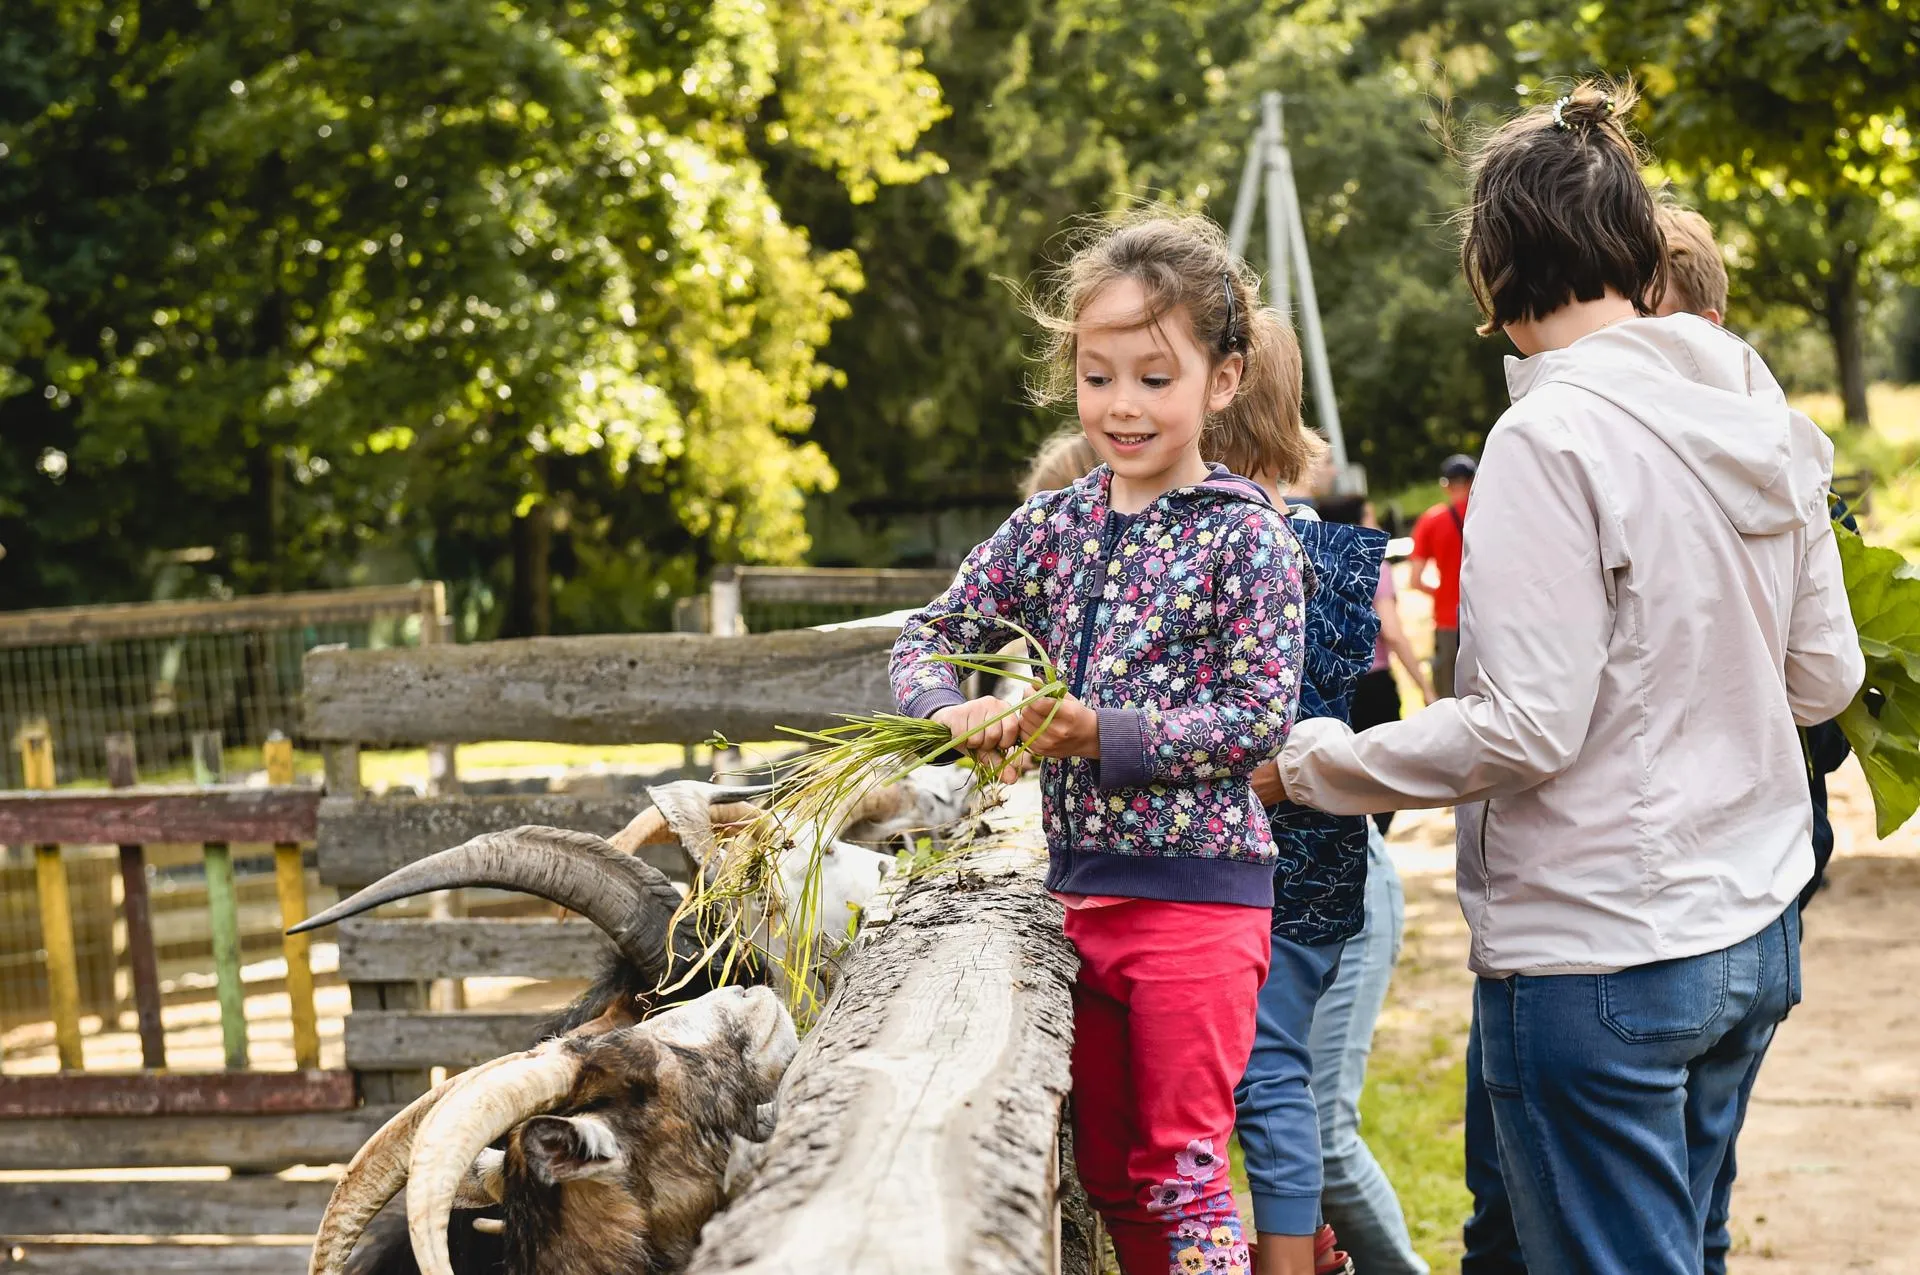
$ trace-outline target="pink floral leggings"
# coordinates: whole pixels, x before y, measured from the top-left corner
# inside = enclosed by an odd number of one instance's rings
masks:
[[[1233,1089],[1244,1071],[1254,1037],[1256,1002],[1270,959],[1270,911],[1237,905],[1130,900],[1109,905],[1068,909],[1065,930],[1082,958],[1075,995],[1075,1034],[1072,1067],[1076,1160],[1082,1183],[1110,1230],[1124,1275],[1242,1275],[1250,1266],[1246,1239],[1232,1191],[1226,1155],[1235,1120]]]

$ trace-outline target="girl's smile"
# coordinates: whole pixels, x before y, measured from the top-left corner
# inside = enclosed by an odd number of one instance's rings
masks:
[[[1076,328],[1076,399],[1082,427],[1093,449],[1115,474],[1109,499],[1117,512],[1136,513],[1166,491],[1204,481],[1209,472],[1200,454],[1199,439],[1208,412],[1223,410],[1233,400],[1243,363],[1237,353],[1215,365],[1193,336],[1185,310],[1176,309],[1147,324],[1148,297],[1137,280],[1122,277],[1106,287],[1081,310]]]

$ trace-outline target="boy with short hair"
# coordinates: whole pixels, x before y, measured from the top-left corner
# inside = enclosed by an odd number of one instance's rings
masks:
[[[1654,313],[1662,317],[1678,313],[1694,313],[1716,324],[1723,324],[1727,312],[1729,283],[1727,270],[1709,223],[1699,212],[1673,204],[1661,203],[1658,216],[1666,247],[1666,289]]]

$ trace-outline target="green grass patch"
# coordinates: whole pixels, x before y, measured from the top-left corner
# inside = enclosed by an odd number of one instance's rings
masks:
[[[1436,1271],[1456,1269],[1462,1250],[1461,1227],[1470,1212],[1471,1198],[1464,1184],[1464,1041],[1449,1033],[1432,1035],[1421,1047],[1403,1051],[1375,1050],[1361,1104],[1363,1134],[1398,1194],[1417,1250]]]
[[[1383,1037],[1376,1042],[1361,1103],[1362,1134],[1399,1196],[1416,1249],[1436,1272],[1456,1270],[1463,1250],[1460,1231],[1471,1209],[1471,1198],[1464,1184],[1464,1026],[1460,1032],[1438,1032],[1417,1045],[1397,1049]],[[1244,1200],[1249,1190],[1242,1153],[1235,1139],[1231,1162],[1235,1192]]]

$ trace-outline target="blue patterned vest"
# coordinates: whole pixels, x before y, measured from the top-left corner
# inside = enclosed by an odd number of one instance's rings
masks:
[[[1305,669],[1297,718],[1332,717],[1346,722],[1357,681],[1371,667],[1379,625],[1374,599],[1388,539],[1384,532],[1352,525],[1295,519],[1288,520],[1303,548],[1316,582],[1307,606]],[[1279,857],[1275,872],[1274,934],[1311,946],[1346,940],[1362,929],[1367,861],[1367,817],[1329,815],[1284,801],[1269,811]]]

